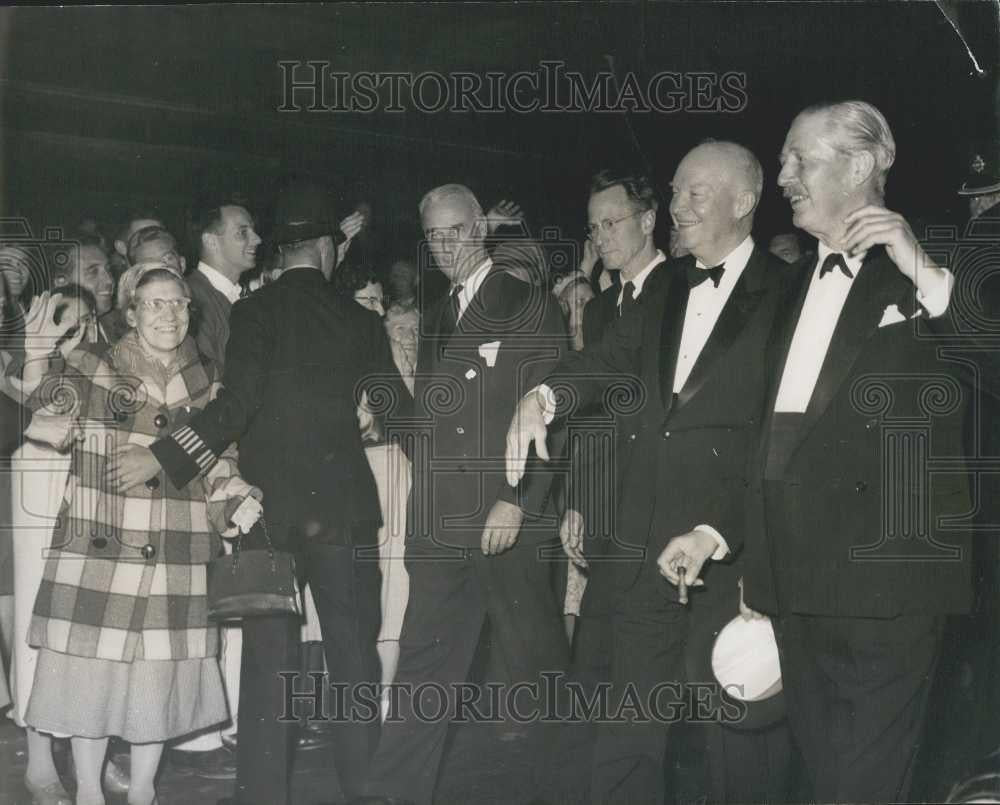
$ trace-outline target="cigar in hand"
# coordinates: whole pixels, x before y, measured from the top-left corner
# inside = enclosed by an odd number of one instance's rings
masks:
[[[678,566],[677,571],[679,578],[679,583],[678,587],[679,591],[679,603],[686,606],[688,603],[688,587],[686,579],[686,566]]]

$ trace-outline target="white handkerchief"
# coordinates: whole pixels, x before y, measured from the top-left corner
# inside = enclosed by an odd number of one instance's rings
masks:
[[[481,344],[478,348],[479,355],[486,361],[487,366],[491,368],[495,365],[501,341],[498,340]]]
[[[878,326],[880,328],[900,322],[906,321],[906,318],[895,303],[891,305],[887,306],[883,313],[882,318]]]

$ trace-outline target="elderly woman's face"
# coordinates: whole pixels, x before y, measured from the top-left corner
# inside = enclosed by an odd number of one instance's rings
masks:
[[[140,287],[135,294],[133,307],[128,310],[126,315],[129,325],[136,330],[144,346],[156,357],[165,359],[172,356],[187,334],[190,321],[189,307],[190,301],[183,287],[177,282],[166,279],[156,279]]]
[[[390,313],[386,321],[386,327],[388,335],[391,340],[399,343],[404,346],[414,346],[418,341],[419,317],[416,311],[399,314]]]

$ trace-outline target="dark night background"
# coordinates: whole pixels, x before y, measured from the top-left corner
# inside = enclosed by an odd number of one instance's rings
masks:
[[[776,189],[777,157],[787,127],[797,110],[819,100],[863,98],[884,111],[897,138],[898,156],[889,183],[889,206],[934,221],[962,207],[955,194],[972,146],[993,132],[997,10],[996,3],[850,3],[382,4],[378,5],[23,8],[0,12],[0,79],[3,216],[25,215],[37,235],[46,226],[70,226],[87,213],[112,226],[131,203],[155,202],[174,227],[199,186],[213,184],[247,191],[264,217],[276,179],[291,171],[325,177],[340,192],[346,212],[362,199],[374,205],[373,236],[383,254],[411,251],[419,234],[415,202],[432,185],[455,180],[472,184],[486,206],[505,196],[522,202],[533,227],[554,223],[575,237],[584,224],[587,176],[599,166],[632,161],[650,166],[660,187],[666,187],[679,156],[703,137],[734,138],[754,148],[766,168],[766,189],[757,223],[761,237],[790,226],[787,206]],[[589,77],[613,64],[617,77],[633,71],[643,84],[658,71],[745,72],[748,104],[741,113],[634,113],[622,113],[322,112],[280,113],[283,59],[330,61],[333,71],[536,71],[542,60],[558,60]],[[986,75],[979,76],[944,11],[954,13]]]

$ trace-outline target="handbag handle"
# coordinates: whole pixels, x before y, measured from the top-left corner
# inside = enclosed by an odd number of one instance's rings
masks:
[[[262,513],[258,521],[261,525],[263,530],[272,567],[272,572],[276,572],[276,566],[275,549],[271,541],[264,516]],[[239,563],[240,549],[240,544],[244,535],[240,534],[233,542],[233,562],[231,568],[231,573],[235,575]]]

